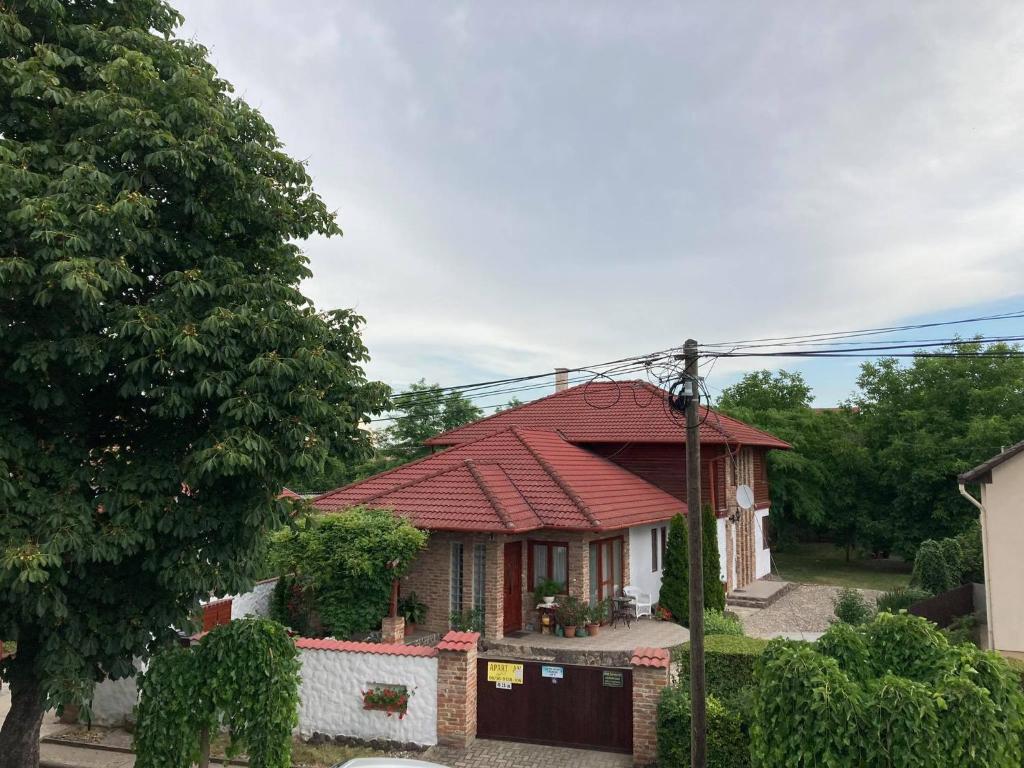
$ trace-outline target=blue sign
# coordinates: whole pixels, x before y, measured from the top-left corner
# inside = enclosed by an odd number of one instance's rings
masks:
[[[543,678],[562,679],[564,676],[564,668],[559,666],[547,666],[545,665],[541,667],[541,673]]]

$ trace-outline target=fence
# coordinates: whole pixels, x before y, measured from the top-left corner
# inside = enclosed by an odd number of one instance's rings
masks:
[[[926,618],[935,623],[941,628],[947,627],[956,619],[960,617],[974,614],[974,595],[975,589],[973,584],[964,584],[956,588],[917,602],[909,606],[908,613]]]

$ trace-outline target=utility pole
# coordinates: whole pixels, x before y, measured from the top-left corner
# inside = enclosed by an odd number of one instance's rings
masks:
[[[699,413],[700,394],[698,364],[698,343],[689,338],[684,345],[685,375],[684,392],[689,394],[686,404],[686,474],[688,515],[690,671],[691,727],[691,768],[706,768],[706,716],[704,644],[704,609],[702,512],[701,499]]]

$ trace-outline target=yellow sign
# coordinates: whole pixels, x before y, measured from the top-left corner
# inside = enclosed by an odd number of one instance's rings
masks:
[[[487,678],[488,682],[499,682],[519,684],[523,684],[524,667],[522,664],[518,664],[498,662],[488,662],[487,673]]]

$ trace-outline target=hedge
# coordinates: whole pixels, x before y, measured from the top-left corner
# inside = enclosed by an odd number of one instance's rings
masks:
[[[835,625],[814,645],[781,640],[771,641],[756,665],[751,735],[752,752],[760,768],[819,765],[936,768],[982,767],[989,768],[1020,768],[1024,754],[1024,697],[1019,680],[1002,658],[969,645],[950,646],[944,635],[926,620],[912,615],[883,613],[865,627]]]
[[[751,764],[748,737],[739,714],[712,696],[708,696],[706,704],[707,768],[745,768]],[[658,765],[662,768],[677,768],[690,765],[690,699],[688,690],[680,684],[664,689],[658,707]]]
[[[755,663],[769,641],[742,636],[720,635],[705,636],[705,671],[708,693],[727,705],[732,706],[745,688],[753,685]],[[685,687],[688,676],[690,659],[689,654],[689,643],[676,650],[676,660],[679,666],[682,683]]]

